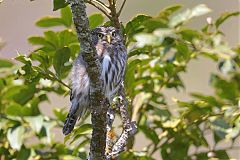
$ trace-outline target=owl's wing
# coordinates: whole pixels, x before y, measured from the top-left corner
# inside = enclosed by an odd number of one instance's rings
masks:
[[[127,57],[127,51],[125,47],[126,46],[121,46],[121,49],[117,49],[117,54],[115,54],[119,57],[117,58],[118,60],[115,65],[116,71],[116,76],[114,84],[114,91],[113,89],[112,93],[114,96],[118,91],[120,87],[120,86],[124,84],[125,73],[126,69]]]
[[[89,79],[88,75],[86,71],[86,65],[82,58],[81,53],[76,60],[73,66],[71,76],[72,83],[72,87],[70,95],[71,107],[68,114],[64,124],[63,130],[63,134],[67,135],[68,134],[72,131],[77,120],[79,118],[85,113],[88,108],[89,104],[89,90],[90,88],[89,83]]]

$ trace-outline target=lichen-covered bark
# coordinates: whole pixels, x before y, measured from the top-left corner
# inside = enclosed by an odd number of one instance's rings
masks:
[[[92,160],[106,160],[105,154],[106,136],[107,129],[106,131],[107,119],[106,117],[108,106],[103,103],[104,96],[102,90],[101,80],[99,79],[100,75],[100,63],[97,57],[96,51],[92,43],[90,31],[88,18],[86,14],[86,6],[83,0],[68,0],[72,11],[74,24],[75,24],[76,30],[80,44],[81,51],[83,58],[87,65],[86,69],[90,78],[91,84],[90,97],[92,113],[91,112],[91,117],[93,129],[91,142],[90,146],[90,150],[89,159]]]
[[[124,149],[127,145],[129,138],[134,135],[137,131],[136,121],[131,121],[131,120],[129,116],[127,106],[128,108],[128,102],[126,98],[125,92],[124,85],[122,84],[118,92],[119,96],[119,101],[118,106],[122,120],[123,124],[123,130],[120,136],[114,144],[111,149],[107,156],[107,159],[116,158],[118,158],[119,155]]]
[[[97,57],[95,49],[91,41],[91,36],[89,28],[89,24],[88,19],[86,13],[86,8],[84,0],[68,0],[71,7],[74,22],[80,43],[81,51],[84,60],[87,64],[86,68],[90,78],[91,84],[90,98],[92,111],[91,115],[93,130],[90,148],[89,160],[107,160],[113,158],[118,158],[119,154],[123,151],[127,144],[129,137],[135,134],[137,130],[136,123],[131,121],[127,109],[128,105],[123,84],[118,93],[121,100],[119,102],[119,108],[123,123],[123,129],[122,133],[115,143],[108,134],[107,138],[107,130],[109,134],[112,128],[112,124],[114,120],[114,112],[109,107],[109,103],[104,98],[102,86],[100,78],[100,63]],[[116,0],[109,0],[109,8],[111,12],[108,16],[113,23],[116,28],[120,28],[121,26],[118,18],[124,5],[126,1],[124,1],[119,12],[116,12]],[[109,115],[107,118],[107,110]]]

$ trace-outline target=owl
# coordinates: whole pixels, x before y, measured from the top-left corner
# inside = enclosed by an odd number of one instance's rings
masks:
[[[123,41],[123,37],[120,30],[110,26],[100,26],[91,31],[92,40],[93,44],[96,49],[97,56],[101,64],[101,77],[100,77],[103,82],[103,88],[105,97],[109,100],[110,104],[111,103],[119,88],[122,83],[123,83],[126,65],[127,59],[127,53],[126,48]],[[83,59],[82,54],[80,53],[74,63],[71,74],[71,80],[72,82],[70,99],[71,103],[71,107],[68,114],[64,124],[63,131],[63,135],[68,135],[72,131],[77,120],[79,118],[86,112],[86,110],[90,109],[90,96],[89,98],[90,90],[90,80],[88,74],[86,70],[86,64]]]

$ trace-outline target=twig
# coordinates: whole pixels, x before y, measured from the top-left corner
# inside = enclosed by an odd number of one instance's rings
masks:
[[[70,85],[68,85],[62,81],[60,80],[62,79],[60,79],[53,73],[47,69],[45,70],[47,71],[43,71],[40,73],[44,74],[44,76],[48,77],[49,79],[49,77],[53,79],[59,83],[66,87],[70,90],[72,89],[68,86]]]
[[[126,0],[124,0],[121,6],[119,11],[118,11],[117,15],[120,16],[121,13],[126,2]]]
[[[93,6],[99,10],[106,16],[110,19],[111,19],[110,12],[109,8],[108,7],[104,5],[106,7],[101,8],[100,6],[96,5],[93,0],[86,0],[85,2],[92,5]],[[100,1],[95,1],[95,2],[99,2]]]
[[[111,20],[114,26],[115,27],[119,29],[121,28],[121,26],[119,20],[119,16],[117,15],[116,8],[116,1],[114,0],[108,0],[109,4],[109,8],[111,12],[110,14],[111,16],[110,20]]]
[[[114,0],[108,0],[109,4],[109,6],[111,6],[113,1]]]
[[[92,43],[92,38],[90,32],[88,18],[86,12],[86,6],[83,0],[68,0],[70,5],[73,17],[73,21],[75,25],[78,38],[80,42],[81,53],[83,58],[86,63],[86,69],[90,79],[90,87],[91,85],[90,93],[91,111],[92,109],[91,116],[92,125],[93,129],[92,136],[90,147],[89,160],[106,160],[105,152],[106,138],[107,129],[106,131],[107,120],[106,116],[108,107],[104,105],[103,101],[104,97],[103,91],[103,87],[102,83],[100,79],[100,63],[98,58],[96,52],[95,48]]]
[[[134,120],[132,123],[129,117],[128,110],[127,108],[128,104],[126,97],[124,88],[123,83],[120,88],[118,94],[119,92],[119,105],[120,113],[123,123],[123,131],[121,135],[113,146],[111,151],[107,156],[108,159],[118,157],[121,152],[125,150],[123,149],[126,147],[128,140],[128,138],[132,136],[137,132],[137,128],[136,123]]]
[[[108,7],[106,4],[99,0],[91,0],[99,4],[105,8],[109,8]]]

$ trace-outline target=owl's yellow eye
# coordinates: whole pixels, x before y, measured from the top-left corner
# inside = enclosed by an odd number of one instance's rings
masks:
[[[99,33],[97,34],[98,38],[102,39],[103,38],[103,34]]]
[[[116,31],[112,32],[112,36],[115,37],[116,36],[116,32],[114,32]]]

